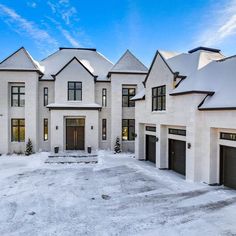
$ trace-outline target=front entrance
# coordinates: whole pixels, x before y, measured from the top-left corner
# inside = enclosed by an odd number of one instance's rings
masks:
[[[231,188],[236,189],[236,149],[235,147],[221,146],[220,147],[220,183],[226,186]]]
[[[84,144],[84,139],[85,119],[83,118],[72,118],[74,119],[68,118],[70,119],[66,119],[66,150],[83,150],[85,149]]]
[[[150,162],[156,163],[156,136],[150,135],[146,135],[146,160],[148,161],[152,161]]]
[[[186,173],[186,142],[177,140],[169,139],[169,169],[173,170],[180,174],[185,175]]]

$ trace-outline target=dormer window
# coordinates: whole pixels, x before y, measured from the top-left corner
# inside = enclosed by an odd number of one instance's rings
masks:
[[[68,100],[71,101],[81,101],[82,99],[82,82],[68,82]]]
[[[152,111],[159,111],[166,110],[166,86],[164,85],[165,86],[161,86],[153,88],[152,89]]]

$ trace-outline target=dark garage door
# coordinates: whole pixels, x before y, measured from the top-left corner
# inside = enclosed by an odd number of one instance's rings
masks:
[[[156,163],[156,137],[152,135],[146,135],[146,160],[150,161],[154,163]]]
[[[234,147],[220,146],[220,183],[228,187],[236,189],[236,148]]]
[[[183,175],[185,175],[186,171],[186,142],[177,140],[169,139],[169,168]]]

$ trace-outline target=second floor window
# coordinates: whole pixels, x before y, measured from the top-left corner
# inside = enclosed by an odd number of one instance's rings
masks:
[[[135,102],[130,99],[135,96],[135,88],[123,88],[122,91],[122,107],[133,107],[135,106]]]
[[[14,107],[24,107],[25,105],[25,87],[23,86],[12,86],[11,89],[11,106]]]
[[[166,110],[166,86],[161,86],[153,88],[152,89],[152,111],[159,111]]]
[[[12,119],[11,122],[11,141],[14,142],[24,142],[25,140],[25,120],[23,119]]]
[[[82,99],[82,82],[68,82],[68,100],[71,101],[81,101]]]
[[[104,88],[102,90],[102,106],[105,107],[107,106],[107,90],[108,89]]]
[[[46,86],[44,89],[44,106],[47,106],[48,104],[48,89]]]

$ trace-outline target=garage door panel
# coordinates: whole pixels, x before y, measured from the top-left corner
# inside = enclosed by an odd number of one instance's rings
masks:
[[[146,135],[146,160],[150,161],[154,163],[156,163],[156,137],[152,135]]]
[[[236,189],[236,148],[232,147],[221,146],[221,183],[228,187]]]
[[[170,139],[169,142],[169,168],[183,175],[187,174],[186,173],[186,145],[185,141],[174,140]]]

